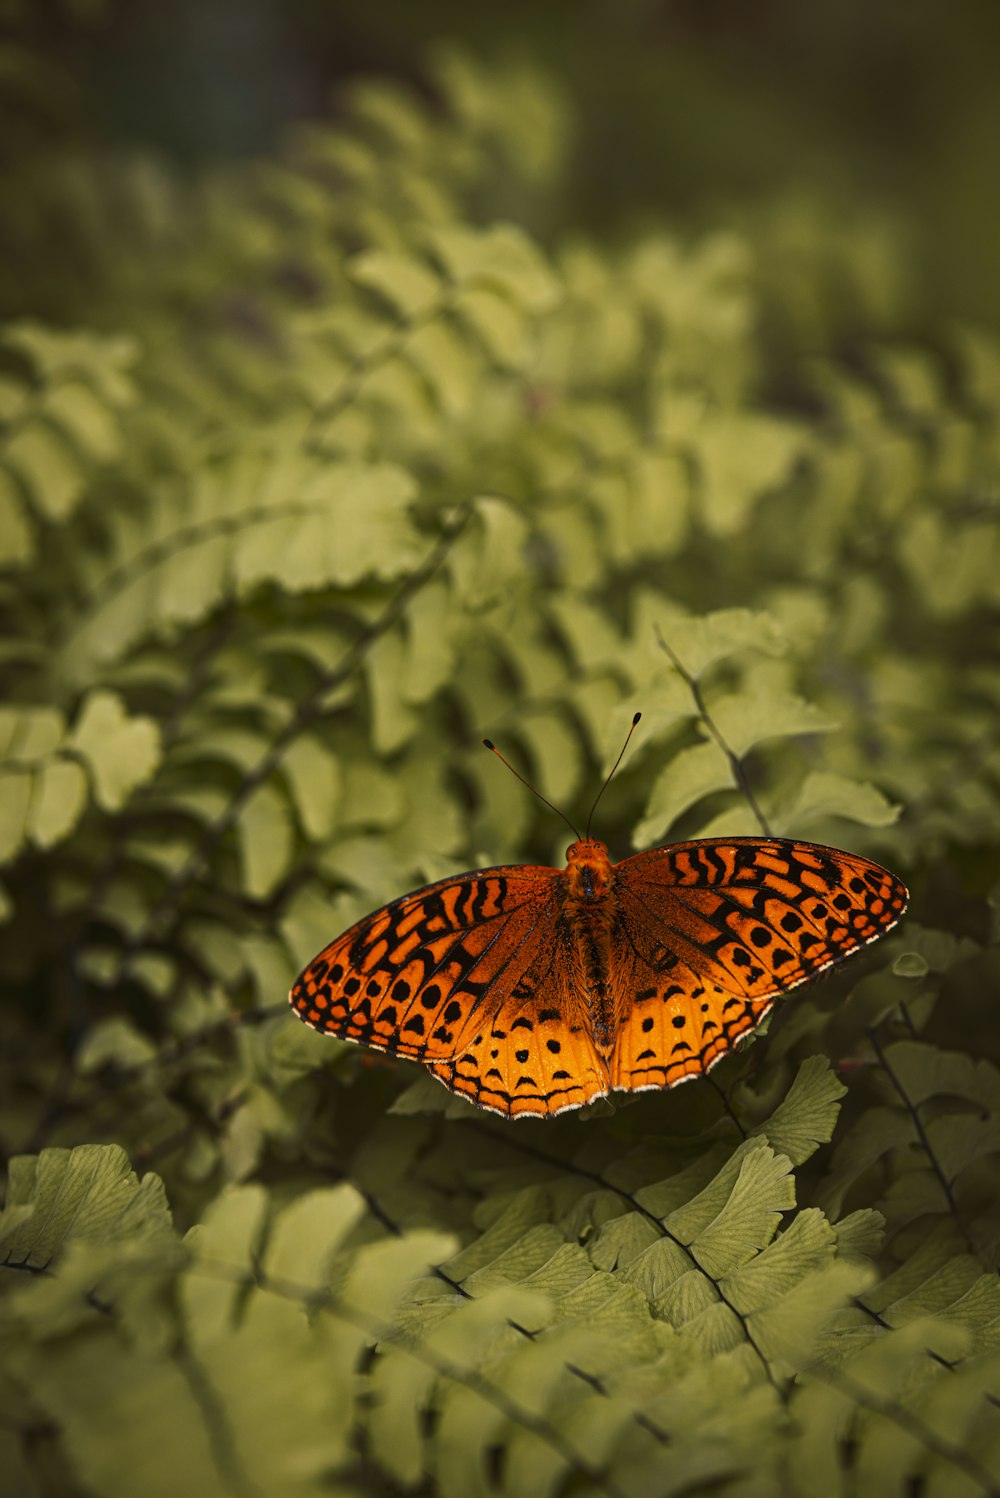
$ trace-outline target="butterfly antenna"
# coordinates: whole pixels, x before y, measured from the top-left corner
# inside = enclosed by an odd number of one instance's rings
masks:
[[[496,755],[519,781],[523,784],[541,801],[558,815],[563,820],[573,833],[576,840],[580,840],[579,832],[562,811],[545,797],[522,775],[513,766],[488,738],[483,738],[482,742],[486,748]]]
[[[598,804],[620,764],[625,753],[634,730],[641,718],[641,712],[636,712],[622,748],[614,765],[605,780],[595,799],[588,818],[586,836],[589,840],[592,821]]]

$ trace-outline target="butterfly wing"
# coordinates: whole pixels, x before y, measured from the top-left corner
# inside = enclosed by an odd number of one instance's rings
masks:
[[[609,1092],[611,1084],[607,1065],[593,1046],[581,998],[573,989],[574,966],[569,948],[572,939],[568,924],[556,909],[517,985],[503,1001],[487,1029],[478,1028],[463,1053],[453,1061],[431,1064],[430,1071],[448,1087],[478,1105],[508,1117],[545,1117],[580,1106]]]
[[[569,989],[568,930],[561,914],[560,871],[538,866],[510,866],[477,871],[444,880],[407,895],[358,922],[329,945],[304,969],[289,997],[299,1017],[318,1031],[423,1062],[444,1085],[487,1109],[509,1116],[542,1116],[577,1106],[609,1090],[608,1072],[591,1045],[579,1001]]]
[[[692,841],[636,855],[615,867],[620,918],[613,981],[623,996],[623,1018],[611,1066],[612,1087],[625,1090],[660,1089],[702,1074],[759,1024],[778,997],[885,934],[899,921],[909,897],[905,886],[883,867],[857,855],[815,844],[779,839],[730,838]]]
[[[445,879],[404,896],[360,921],[327,946],[305,969],[291,990],[290,1001],[300,1018],[320,1032],[421,1061],[447,1061],[460,1054],[466,1030],[485,1025],[515,988],[557,915],[558,870],[525,865],[486,869]]]

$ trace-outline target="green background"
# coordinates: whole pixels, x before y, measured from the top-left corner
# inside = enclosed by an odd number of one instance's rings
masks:
[[[0,1141],[10,1165],[0,1232],[0,1489],[31,1498],[289,1494],[954,1495],[1000,1494],[998,955],[1000,490],[994,7],[642,4],[509,7],[73,3],[5,7],[0,45],[0,667]],[[582,820],[637,708],[644,717],[595,821],[615,856],[689,836],[758,831],[743,779],[774,829],[875,856],[912,886],[911,912],[886,942],[781,1003],[756,1039],[701,1082],[541,1122],[508,1124],[455,1099],[417,1069],[311,1033],[288,1014],[283,997],[302,964],[349,923],[400,893],[455,871],[505,861],[561,862],[567,831],[480,747],[486,733],[572,818]],[[655,642],[659,628],[693,677],[741,772],[708,732],[695,695]]]

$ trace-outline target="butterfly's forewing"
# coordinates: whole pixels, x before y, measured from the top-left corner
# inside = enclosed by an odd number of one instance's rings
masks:
[[[407,895],[363,919],[324,949],[306,968],[292,989],[290,1000],[299,1017],[318,1031],[422,1061],[451,1061],[469,1047],[521,980],[555,922],[558,870],[532,866],[490,868],[444,880]]]
[[[819,845],[778,839],[731,838],[694,841],[635,855],[615,868],[621,932],[615,955],[614,983],[622,986],[623,1020],[612,1064],[612,1087],[623,1089],[661,1088],[703,1073],[761,1021],[777,997],[859,950],[895,926],[907,904],[907,888],[885,869],[860,856]]]

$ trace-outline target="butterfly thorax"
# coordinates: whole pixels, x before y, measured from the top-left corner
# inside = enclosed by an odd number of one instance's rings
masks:
[[[567,899],[584,907],[588,905],[598,906],[604,901],[613,884],[613,868],[606,844],[597,839],[587,838],[575,842],[566,849],[567,866],[562,875]]]
[[[613,867],[605,843],[589,838],[574,842],[567,850],[567,866],[561,875],[563,884],[562,919],[575,979],[574,989],[583,996],[589,1028],[598,1051],[607,1054],[613,1046],[618,1027],[610,978],[613,927],[617,912]]]

